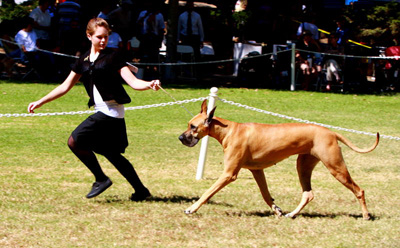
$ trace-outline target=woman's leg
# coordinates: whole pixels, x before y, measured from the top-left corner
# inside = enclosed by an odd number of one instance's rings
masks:
[[[117,153],[112,153],[104,154],[104,155],[117,169],[127,180],[135,190],[135,192],[147,192],[147,188],[144,186],[134,168],[132,164],[121,154],[116,152]]]
[[[82,149],[78,146],[72,136],[70,136],[68,140],[68,145],[71,150],[86,166],[93,174],[95,177],[96,182],[103,182],[107,180],[108,178],[104,173],[93,151]]]

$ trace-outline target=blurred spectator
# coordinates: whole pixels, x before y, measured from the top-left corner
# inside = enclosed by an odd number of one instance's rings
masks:
[[[109,37],[107,45],[107,47],[112,49],[115,50],[122,50],[124,47],[124,45],[121,37],[117,32],[113,31],[111,31]],[[110,20],[108,23],[111,29],[112,30],[113,30],[114,26]]]
[[[57,10],[56,4],[57,6],[56,0],[50,0],[49,3],[50,3],[48,9],[46,10],[48,10],[51,17],[52,18],[54,18],[56,14]]]
[[[161,11],[161,7],[158,3],[154,2],[148,2],[144,5],[146,9],[141,12],[137,20],[138,35],[137,36],[140,42],[139,49],[139,57],[142,62],[153,63],[159,63],[159,50],[162,44],[164,36],[165,27],[164,18],[160,11]],[[158,77],[158,66],[147,66],[144,72],[146,80],[150,80]]]
[[[332,32],[328,37],[328,42],[326,45],[322,45],[322,51],[326,54],[324,60],[324,64],[323,66],[326,71],[326,82],[327,80],[326,90],[330,90],[332,83],[343,84],[343,82],[340,63],[341,65],[343,62],[343,58],[338,56],[329,56],[329,54],[344,54],[344,50],[343,47],[339,46],[338,41],[339,38],[337,33]]]
[[[35,32],[33,31],[34,21],[31,17],[27,17],[23,19],[22,24],[22,29],[18,31],[18,32],[15,37],[15,41],[19,44],[24,53],[27,55],[31,53],[32,55],[37,49],[37,36]]]
[[[319,32],[318,28],[315,23],[316,23],[316,19],[315,16],[311,16],[311,17],[306,18],[306,20],[299,25],[297,32],[297,36],[301,36],[303,33],[303,32],[307,30],[311,32],[312,36],[313,39],[317,41],[319,40]]]
[[[178,40],[184,45],[189,45],[193,47],[194,51],[195,59],[198,61],[200,58],[200,50],[203,46],[204,37],[204,33],[202,21],[201,17],[198,13],[194,11],[194,4],[191,0],[186,2],[186,11],[182,13],[179,17],[178,24]]]
[[[14,35],[15,33],[13,28],[12,21],[8,20],[4,20],[4,21],[0,23],[0,38],[3,40],[0,40],[0,44],[4,50],[4,51],[7,56],[2,57],[0,61],[0,67],[1,71],[5,71],[8,77],[10,78],[14,76],[12,71],[15,61],[15,59],[20,60],[24,60],[24,56],[22,51],[19,46],[15,42]]]
[[[81,37],[81,28],[80,24],[81,20],[81,7],[78,0],[66,0],[66,1],[58,5],[57,15],[56,17],[57,21],[58,33],[58,39],[60,50],[63,53],[74,55],[77,55],[81,44],[81,40],[77,37]]]
[[[164,37],[165,24],[163,15],[160,12],[160,5],[154,4],[146,5],[147,9],[142,11],[139,15],[137,22],[139,31],[138,32],[138,38],[140,42],[140,52],[145,59],[150,62],[154,62],[158,61],[158,55],[160,46],[161,48],[161,43]]]
[[[348,38],[349,34],[349,29],[346,25],[346,22],[342,19],[337,21],[336,22],[337,27],[336,29],[336,33],[338,38],[337,43],[340,46],[345,47],[345,46],[347,43]]]
[[[32,10],[32,11],[29,16],[34,20],[34,29],[33,29],[36,34],[38,40],[39,40],[40,44],[43,49],[50,49],[52,45],[51,42],[50,32],[51,26],[51,17],[50,13],[48,9],[50,5],[50,0],[39,0],[39,6]]]
[[[133,13],[131,7],[132,9],[133,4],[131,0],[122,0],[120,6],[112,11],[107,15],[107,20],[111,21],[114,25],[114,31],[121,35],[124,45],[125,47],[126,42],[132,38],[134,30],[134,18]]]
[[[31,67],[35,68],[40,75],[54,76],[55,72],[52,67],[54,64],[54,59],[51,53],[38,52],[37,39],[37,34],[33,31],[34,21],[31,17],[24,18],[22,23],[23,27],[16,35],[15,38],[16,43],[18,43],[24,54],[27,58]]]
[[[303,90],[308,90],[311,81],[316,80],[318,75],[318,71],[317,67],[321,67],[318,64],[319,61],[315,62],[315,55],[321,50],[319,44],[313,39],[310,31],[306,30],[300,37],[300,41],[296,44],[296,48],[304,51],[296,51],[296,55],[297,65],[301,72],[301,84]]]
[[[114,8],[114,4],[109,1],[105,0],[103,0],[101,3],[100,13],[97,16],[97,17],[102,18],[108,21],[108,15]]]

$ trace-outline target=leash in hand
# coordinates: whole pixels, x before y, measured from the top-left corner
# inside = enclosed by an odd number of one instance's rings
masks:
[[[194,115],[185,107],[180,103],[171,95],[160,86],[162,85],[158,85],[159,88],[170,97],[177,103],[182,107],[193,117]],[[128,62],[127,63],[127,64],[130,70],[136,74],[137,72],[138,74],[138,67],[137,67],[132,64]]]
[[[194,115],[184,106],[180,103],[170,94],[162,87],[160,86],[162,85],[157,86],[166,94],[170,97],[177,103],[182,107],[193,117]]]

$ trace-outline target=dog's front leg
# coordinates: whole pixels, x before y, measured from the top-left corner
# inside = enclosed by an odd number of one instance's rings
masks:
[[[204,193],[198,201],[197,201],[191,206],[184,211],[186,214],[190,214],[194,213],[205,203],[214,195],[220,190],[231,182],[236,180],[238,174],[240,169],[240,167],[236,167],[233,169],[228,167],[228,170],[225,169],[224,173],[220,176],[216,182]]]

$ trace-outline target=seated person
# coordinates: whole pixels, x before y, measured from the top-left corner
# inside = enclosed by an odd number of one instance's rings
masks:
[[[33,24],[34,22],[32,18],[28,17],[23,19],[23,28],[19,31],[18,32],[15,37],[15,41],[19,44],[24,53],[30,58],[36,56],[34,55],[37,49],[37,36],[35,32],[33,30]]]
[[[26,55],[27,59],[31,66],[37,69],[38,73],[45,75],[45,74],[49,75],[55,70],[49,70],[49,66],[54,66],[54,58],[52,54],[38,51],[38,41],[37,36],[33,29],[34,22],[32,18],[27,17],[23,19],[23,28],[16,34],[15,39],[16,42],[24,53]]]

